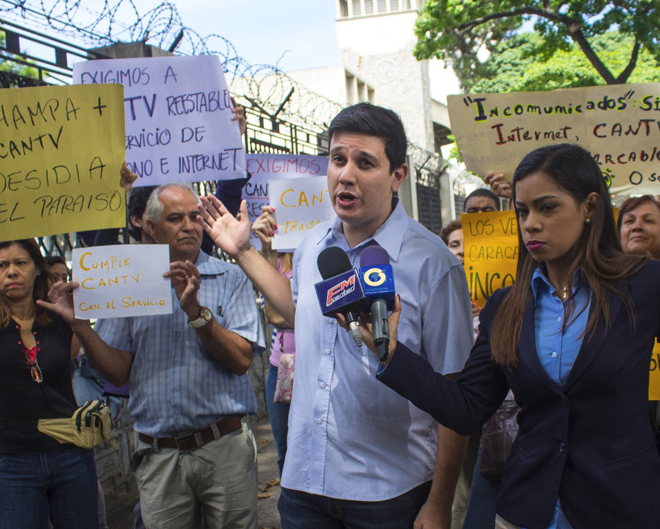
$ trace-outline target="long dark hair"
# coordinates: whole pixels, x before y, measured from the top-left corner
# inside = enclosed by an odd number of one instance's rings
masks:
[[[571,283],[575,273],[580,268],[583,279],[591,289],[593,310],[585,328],[585,336],[592,337],[601,318],[605,319],[607,329],[611,325],[609,304],[606,295],[608,291],[621,296],[627,308],[632,325],[634,325],[634,309],[628,295],[618,289],[615,284],[618,280],[631,276],[642,267],[646,259],[624,254],[617,235],[609,193],[600,169],[588,152],[579,146],[570,144],[560,144],[540,148],[527,155],[518,166],[513,177],[513,203],[516,199],[516,184],[528,176],[541,172],[552,178],[558,186],[582,205],[592,192],[598,193],[599,199],[590,223],[586,225],[579,239],[569,252],[566,260],[568,264],[561,279],[564,285]],[[523,242],[522,233],[518,228],[519,250],[516,281],[499,308],[493,323],[490,341],[492,358],[499,363],[513,369],[517,363],[517,350],[524,314],[531,300],[531,279],[537,264]],[[575,307],[574,300],[569,292],[569,317]]]
[[[0,250],[7,248],[14,244],[22,247],[29,255],[39,272],[35,280],[33,291],[33,301],[40,300],[48,300],[49,280],[50,273],[45,259],[41,252],[35,239],[24,239],[19,240],[0,242]],[[0,329],[5,329],[8,325],[11,314],[9,306],[5,298],[0,295]],[[48,317],[46,309],[36,304],[36,314],[35,319],[38,324],[42,326],[48,326],[52,320]]]

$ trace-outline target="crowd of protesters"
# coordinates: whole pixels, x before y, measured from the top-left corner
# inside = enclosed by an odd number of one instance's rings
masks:
[[[293,254],[277,253],[270,244],[277,229],[275,209],[267,205],[253,226],[238,192],[248,179],[223,184],[216,196],[201,197],[187,184],[129,189],[128,230],[135,243],[169,245],[172,314],[106,319],[94,323],[76,317],[67,261],[53,257],[45,260],[35,240],[0,242],[0,339],[2,346],[0,438],[0,528],[89,529],[104,526],[93,451],[75,442],[60,442],[42,428],[43,420],[74,418],[78,406],[70,368],[81,352],[102,380],[105,394],[128,395],[137,440],[132,467],[140,492],[139,523],[150,529],[257,528],[257,447],[248,419],[258,408],[247,374],[253,357],[266,345],[254,291],[260,292],[267,321],[274,325],[267,388],[268,408],[277,447],[282,489],[278,507],[284,529],[403,528],[651,529],[659,525],[660,459],[656,446],[657,412],[648,402],[650,356],[660,329],[660,203],[650,195],[624,201],[615,220],[609,193],[596,161],[578,145],[560,144],[534,150],[521,161],[511,181],[496,173],[485,175],[493,191],[478,190],[465,201],[466,214],[499,210],[501,198],[517,212],[519,248],[516,284],[494,292],[483,308],[471,302],[463,264],[463,238],[460,220],[447,225],[439,238],[407,215],[396,193],[408,176],[406,135],[400,118],[393,111],[362,102],[342,110],[329,125],[328,188],[337,219],[314,227]],[[316,259],[328,246],[342,249],[356,268],[363,250],[376,244],[388,252],[398,294],[390,320],[390,348],[383,362],[375,354],[370,318],[360,319],[361,347],[345,332],[346,320],[321,316],[314,286],[321,278]],[[500,478],[490,481],[480,474],[479,430],[507,399],[518,405],[518,433]],[[282,359],[296,357],[294,390],[280,379]],[[95,245],[117,243],[117,230],[96,233]],[[126,190],[137,177],[123,165],[121,177]],[[261,241],[261,254],[249,242],[252,229]],[[233,262],[210,256],[214,245]],[[234,118],[244,128],[243,110],[236,106]]]

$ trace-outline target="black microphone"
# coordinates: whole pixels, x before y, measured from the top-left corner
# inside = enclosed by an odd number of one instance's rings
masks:
[[[326,316],[333,316],[339,313],[343,314],[347,322],[353,338],[358,347],[363,345],[358,323],[358,319],[364,304],[364,295],[357,272],[352,267],[348,255],[339,247],[328,247],[319,254],[317,262],[318,268],[324,281],[317,283],[315,286],[322,313]]]
[[[363,249],[360,260],[360,277],[367,300],[367,306],[371,309],[373,336],[379,358],[381,362],[386,360],[388,355],[390,338],[389,332],[388,311],[392,309],[395,298],[394,282],[392,269],[387,251],[376,244]]]

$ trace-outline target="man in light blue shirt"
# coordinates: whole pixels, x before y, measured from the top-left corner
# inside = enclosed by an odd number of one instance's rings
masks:
[[[203,525],[208,529],[257,527],[257,495],[256,450],[253,436],[244,416],[257,410],[256,400],[247,375],[253,353],[263,342],[252,288],[247,278],[237,267],[215,259],[201,251],[202,229],[197,220],[199,197],[186,185],[169,184],[156,188],[147,205],[147,225],[154,240],[170,247],[173,314],[100,320],[94,330],[77,319],[73,325],[96,368],[112,383],[120,385],[129,379],[131,397],[129,407],[139,439],[139,449],[146,455],[135,471],[140,493],[142,515],[146,526],[170,529],[195,529]]]
[[[249,225],[244,204],[239,222],[216,201],[206,202],[205,225],[214,241],[233,257],[286,321],[295,321],[296,357],[295,380],[289,419],[289,431],[279,507],[283,529],[371,527],[399,529],[414,526],[449,528],[454,489],[465,451],[465,438],[440,427],[430,417],[376,382],[377,362],[365,347],[358,347],[336,321],[321,314],[313,285],[322,279],[317,267],[318,253],[332,245],[345,250],[354,266],[358,266],[363,248],[376,243],[387,251],[393,268],[396,287],[404,306],[398,339],[427,357],[436,370],[448,374],[460,372],[472,345],[472,321],[467,283],[461,265],[439,238],[408,217],[394,194],[407,176],[405,131],[399,118],[391,111],[362,102],[339,113],[330,126],[329,192],[338,220],[315,227],[295,252],[292,287],[249,246]]]

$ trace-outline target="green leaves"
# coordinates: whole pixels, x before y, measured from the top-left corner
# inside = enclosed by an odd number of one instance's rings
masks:
[[[660,10],[657,0],[619,0],[612,2],[601,0],[503,0],[428,0],[417,21],[415,31],[418,41],[413,53],[420,60],[435,57],[451,62],[462,84],[467,88],[493,76],[489,65],[495,54],[512,49],[504,44],[512,39],[516,44],[517,31],[525,20],[533,19],[537,38],[533,43],[533,52],[527,51],[517,62],[530,57],[528,82],[521,81],[524,86],[541,84],[555,86],[563,81],[550,79],[550,72],[567,76],[567,80],[580,86],[599,78],[601,82],[625,82],[632,78],[625,67],[634,65],[635,57],[633,51],[635,42],[639,42],[642,51],[637,59],[648,65],[649,60],[660,61],[660,43],[657,36],[657,29],[660,25]],[[597,47],[598,40],[615,32],[626,38],[627,57],[620,52],[615,59],[607,54],[600,56]],[[588,65],[571,55],[582,54]],[[546,69],[540,72],[537,62],[546,64]],[[483,62],[483,56],[489,53],[491,57]],[[563,66],[558,63],[562,60],[567,61]],[[618,77],[623,72],[623,78]]]

